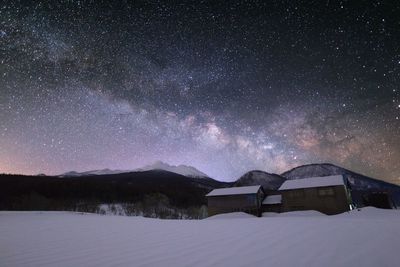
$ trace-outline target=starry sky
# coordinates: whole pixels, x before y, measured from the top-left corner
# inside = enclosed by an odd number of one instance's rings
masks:
[[[191,165],[219,180],[233,181],[247,171],[255,169],[278,173],[303,164],[329,162],[378,179],[400,184],[400,3],[395,1],[178,1],[78,1],[7,1],[0,6],[0,75],[0,173],[57,174],[72,170],[81,171],[104,168],[119,169],[134,169],[158,160],[173,164]]]

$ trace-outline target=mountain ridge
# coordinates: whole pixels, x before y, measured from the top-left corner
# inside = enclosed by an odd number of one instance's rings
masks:
[[[363,206],[363,194],[369,191],[376,192],[389,192],[397,206],[400,206],[400,186],[371,178],[331,164],[311,164],[303,165],[283,173],[282,175],[255,170],[246,173],[234,182],[224,182],[208,178],[202,179],[190,177],[164,170],[139,171],[100,175],[92,174],[84,176],[72,176],[67,179],[59,176],[44,176],[0,175],[0,209],[40,210],[70,210],[90,212],[95,212],[100,204],[109,203],[129,203],[138,213],[142,207],[151,216],[153,208],[157,207],[158,203],[165,201],[165,206],[174,209],[185,209],[189,214],[191,209],[199,211],[200,207],[208,202],[205,195],[214,189],[219,188],[236,186],[257,185],[261,184],[268,194],[280,187],[282,183],[288,179],[300,179],[308,177],[342,174],[348,182],[354,203]],[[157,216],[163,216],[164,209],[160,209]]]
[[[315,163],[313,164],[308,164],[299,166],[292,169],[281,174],[285,178],[290,180],[295,179],[300,179],[309,177],[313,177],[333,175],[345,175],[347,179],[355,188],[362,187],[363,190],[366,187],[372,188],[375,187],[399,187],[399,185],[392,183],[387,182],[380,179],[370,177],[350,170],[330,163]]]
[[[138,171],[159,170],[163,170],[172,172],[186,176],[192,177],[203,178],[209,178],[209,176],[195,168],[196,167],[181,164],[179,165],[171,165],[167,163],[161,161],[157,161],[152,164],[148,165],[147,165],[141,168],[136,169],[133,171]]]
[[[161,161],[157,161],[152,164],[144,166],[145,167],[138,168],[131,170],[112,170],[107,168],[98,170],[93,170],[81,172],[71,171],[58,175],[60,177],[77,177],[82,176],[103,175],[120,174],[124,173],[141,172],[155,170],[162,170],[166,171],[171,172],[185,176],[195,178],[210,178],[208,175],[202,172],[195,168],[196,167],[180,164],[182,165],[171,165],[167,163]]]
[[[252,185],[259,184],[263,185],[263,188],[269,190],[277,190],[282,183],[286,180],[290,180],[333,175],[344,175],[353,189],[358,190],[372,189],[376,188],[387,189],[400,189],[399,185],[363,175],[339,166],[329,163],[314,163],[312,164],[305,164],[291,169],[280,174],[270,173],[258,170],[253,170],[245,173],[235,181],[234,186]]]
[[[366,192],[390,192],[392,199],[397,206],[400,206],[400,186],[363,175],[330,163],[312,164],[302,165],[285,172],[280,175],[256,170],[250,171],[246,173],[236,180],[233,186],[238,186],[261,185],[266,192],[276,190],[287,180],[291,180],[325,176],[336,175],[343,175],[351,192],[352,198],[355,204],[362,206],[364,202],[363,198]]]
[[[262,185],[263,189],[266,190],[277,190],[280,186],[286,179],[278,174],[270,173],[263,171],[257,170],[253,170],[246,173],[240,177],[235,181],[234,186],[239,186],[258,185]]]

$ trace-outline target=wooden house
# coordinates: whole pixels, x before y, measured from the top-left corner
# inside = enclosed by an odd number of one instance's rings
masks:
[[[282,197],[282,204],[281,208],[282,212],[305,210],[315,210],[329,215],[341,213],[350,210],[351,201],[351,197],[346,185],[344,177],[341,175],[333,175],[335,176],[316,177],[292,180],[285,181],[278,190]]]
[[[262,203],[262,212],[271,212],[280,213],[282,210],[282,195],[280,194],[272,194],[274,195],[270,195],[266,196]]]
[[[261,216],[261,205],[265,195],[261,185],[255,186],[249,186],[226,188],[217,189],[213,190],[208,194],[206,195],[208,203],[208,216],[211,216],[222,213],[236,212],[240,211],[252,214],[257,216]]]

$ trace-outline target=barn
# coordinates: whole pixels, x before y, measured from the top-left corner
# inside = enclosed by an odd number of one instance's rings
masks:
[[[208,216],[212,216],[217,214],[224,213],[235,212],[240,211],[252,214],[257,216],[261,216],[261,205],[265,195],[264,191],[260,185],[254,186],[248,186],[227,188],[215,189],[206,195],[208,203]]]
[[[351,201],[351,197],[344,178],[342,175],[333,175],[335,176],[316,177],[285,181],[278,190],[282,197],[282,204],[281,208],[282,212],[305,210],[315,210],[330,215],[341,213],[350,210]]]

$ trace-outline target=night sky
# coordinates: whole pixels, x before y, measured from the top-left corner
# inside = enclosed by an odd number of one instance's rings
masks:
[[[53,1],[7,1],[0,6],[1,23],[0,28],[0,173],[57,174],[73,170],[80,171],[105,168],[118,169],[133,169],[161,160],[174,165],[181,164],[191,165],[217,179],[231,181],[250,170],[257,169],[278,173],[303,164],[329,162],[378,179],[400,184],[400,1],[197,1],[175,4],[159,1],[109,1],[72,1]]]

